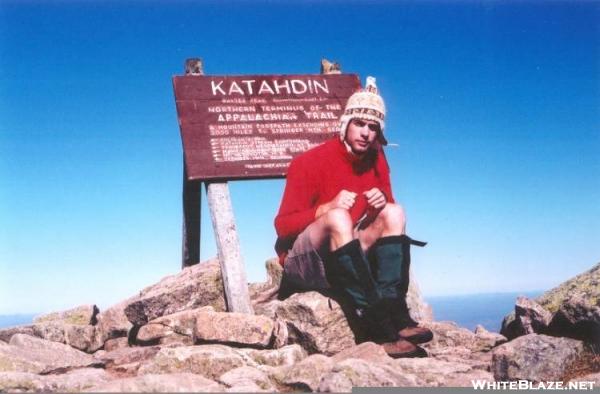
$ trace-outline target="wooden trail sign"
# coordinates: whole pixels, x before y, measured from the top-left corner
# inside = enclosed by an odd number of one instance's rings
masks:
[[[198,263],[200,258],[200,227],[201,181],[205,182],[224,286],[228,311],[253,313],[248,292],[246,276],[227,184],[228,180],[275,178],[285,177],[290,161],[297,155],[325,141],[338,133],[339,120],[348,99],[361,85],[356,74],[340,74],[338,70],[312,75],[204,76],[201,59],[187,59],[186,64],[186,75],[172,77],[179,122],[184,151],[182,268]]]
[[[209,180],[224,180],[284,177],[288,166],[293,157],[323,142],[338,133],[339,119],[348,98],[361,85],[356,74],[323,75],[310,75],[197,76],[181,76],[173,78],[174,87],[186,162],[188,179]]]

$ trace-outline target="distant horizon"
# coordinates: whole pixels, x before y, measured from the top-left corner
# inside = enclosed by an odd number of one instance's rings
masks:
[[[425,297],[424,300],[432,309],[434,321],[451,321],[463,327],[473,331],[478,324],[484,326],[487,330],[499,332],[503,318],[514,309],[515,300],[517,296],[524,295],[531,298],[535,298],[544,292],[517,292],[515,293],[488,293],[465,295],[433,297]],[[19,313],[21,314],[0,315],[0,329],[14,326],[31,324],[34,318],[47,313]]]
[[[533,294],[537,293],[541,294],[552,289],[547,290],[538,290],[516,291],[499,292],[479,293],[468,293],[463,294],[459,293],[455,294],[437,295],[421,295],[426,303],[429,299],[453,298],[484,296],[505,296],[514,295],[516,296],[522,294],[528,297],[530,296],[527,294]],[[0,317],[15,316],[37,316],[57,312],[65,311],[85,304],[79,304],[63,309],[46,311],[44,312],[29,312],[7,313],[0,313]],[[100,313],[104,310],[97,304],[93,304],[99,307]],[[113,305],[110,305],[104,309],[105,310]]]

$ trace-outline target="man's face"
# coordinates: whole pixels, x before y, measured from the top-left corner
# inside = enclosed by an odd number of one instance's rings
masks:
[[[350,121],[346,133],[345,140],[355,154],[361,155],[367,152],[376,139],[380,130],[380,126],[378,122],[370,120],[359,119],[355,118]]]

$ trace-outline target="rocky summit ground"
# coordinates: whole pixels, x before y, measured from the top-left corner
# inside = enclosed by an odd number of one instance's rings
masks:
[[[540,303],[523,298],[518,299],[513,313],[504,320],[502,335],[489,332],[481,325],[473,332],[449,322],[434,321],[431,310],[423,301],[416,286],[412,285],[408,297],[411,315],[434,332],[434,340],[424,345],[428,358],[392,359],[374,342],[361,342],[360,325],[346,319],[341,306],[335,299],[316,292],[298,293],[283,301],[274,299],[282,271],[275,260],[268,261],[269,282],[249,285],[255,314],[226,313],[219,264],[215,259],[188,268],[144,289],[138,294],[103,311],[91,304],[39,317],[31,324],[0,330],[0,392],[278,392],[299,391],[350,392],[353,387],[472,387],[473,381],[489,382],[525,379],[533,382],[568,380],[594,381],[600,386],[600,358],[595,353],[600,345],[599,265],[568,284],[568,290],[556,292],[566,296],[552,304],[542,296]],[[574,291],[580,282],[586,291]]]

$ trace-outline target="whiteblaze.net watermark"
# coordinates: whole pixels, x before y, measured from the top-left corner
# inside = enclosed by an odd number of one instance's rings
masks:
[[[569,382],[555,381],[533,382],[527,380],[505,381],[496,381],[492,382],[481,380],[472,380],[471,382],[475,390],[593,390],[596,382],[592,381],[581,381]]]

